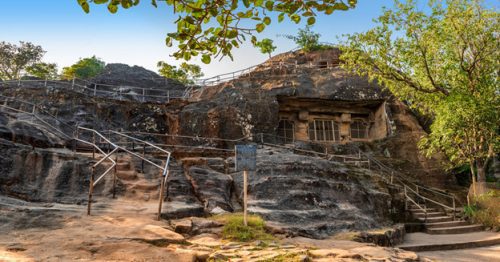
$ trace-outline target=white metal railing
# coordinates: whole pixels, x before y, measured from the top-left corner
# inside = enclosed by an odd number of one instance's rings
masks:
[[[287,138],[272,134],[259,133],[255,135],[257,144],[258,143],[274,147],[294,150],[294,152],[317,155],[327,159],[328,160],[337,159],[341,159],[344,163],[349,164],[353,164],[359,166],[363,164],[367,164],[370,169],[370,160],[362,158],[361,154],[359,153],[356,155],[348,155],[334,154],[328,151],[329,143],[323,143],[312,141],[308,141],[293,139],[293,143],[286,143],[286,139]],[[301,148],[296,144],[301,144],[306,145],[310,148],[319,147],[321,151],[311,150]]]
[[[142,160],[142,169],[144,169],[144,162],[146,162],[161,170],[162,174],[160,185],[159,203],[157,216],[157,220],[160,220],[165,188],[170,173],[169,168],[170,163],[171,159],[171,152],[159,147],[156,145],[147,141],[142,140],[114,130],[109,130],[110,138],[113,134],[117,137],[117,141],[128,140],[132,141],[135,143],[143,145],[143,154],[141,155],[135,152],[133,146],[132,149],[128,148],[129,143],[125,143],[117,146],[123,151]],[[164,166],[161,166],[148,159],[146,156],[146,147],[149,147],[162,153],[166,155],[166,158]]]
[[[108,96],[108,98],[123,100],[134,100],[130,98],[137,97],[136,101],[143,102],[170,102],[170,100],[179,99],[186,99],[186,91],[188,88],[181,90],[165,90],[159,89],[128,86],[111,85],[95,83],[80,79],[76,79],[69,80],[57,80],[39,79],[35,80],[29,79],[24,79],[0,81],[0,84],[5,87],[20,87],[22,83],[24,88],[46,88],[48,87],[65,89],[80,93],[87,96]],[[23,84],[32,84],[31,87]]]
[[[92,171],[89,186],[88,200],[87,211],[87,215],[91,215],[91,210],[92,200],[94,188],[103,178],[113,170],[113,197],[115,197],[116,177],[116,161],[112,159],[112,155],[118,151],[119,147],[113,143],[97,131],[89,128],[81,127],[77,127],[75,137],[75,141],[83,143],[88,145],[92,147],[92,156],[94,160],[97,150],[102,156],[99,161],[92,165]],[[95,171],[98,166],[107,160],[111,162],[111,166],[95,179]],[[104,141],[108,144],[114,148],[109,152],[104,152],[101,147],[97,145],[96,136],[102,141]],[[92,137],[92,141],[87,141],[79,136],[84,132],[90,133]],[[76,151],[76,145],[75,148]]]
[[[446,210],[451,210],[453,213],[453,218],[455,221],[456,211],[456,201],[455,196],[451,195],[429,187],[420,185],[408,181],[404,183],[402,179],[399,175],[399,172],[396,171],[380,162],[380,161],[361,151],[359,151],[373,163],[378,166],[381,170],[390,174],[391,185],[396,180],[399,185],[404,188],[405,196],[407,201],[416,202],[408,196],[407,192],[408,190],[415,194],[418,198],[423,200],[427,202],[427,201],[444,208]],[[434,194],[438,194],[444,197],[451,199],[452,203],[451,206],[447,205],[443,203],[422,195],[421,190],[424,190],[430,192]],[[425,209],[425,213],[427,216],[427,212]],[[414,190],[412,186],[415,188]]]
[[[72,136],[60,129],[59,130],[59,126],[63,126],[64,128],[69,129],[69,133],[73,133],[75,129],[71,126],[65,123],[49,113],[39,106],[30,102],[11,97],[0,95],[0,107],[12,111],[19,113],[28,114],[33,118],[32,120],[36,119],[43,124],[46,128],[50,129],[55,132],[64,137],[71,140]],[[52,122],[53,123],[48,123],[47,121]]]
[[[203,79],[197,79],[193,84],[189,85],[177,95],[171,94],[169,90],[118,85],[112,85],[92,82],[87,80],[75,78],[67,80],[37,79],[23,79],[0,81],[1,84],[13,84],[19,86],[23,83],[41,83],[45,88],[50,84],[57,84],[61,87],[68,88],[74,91],[79,91],[84,94],[90,93],[92,96],[103,95],[109,95],[116,99],[125,100],[131,100],[126,96],[133,96],[141,98],[139,101],[146,102],[156,101],[161,102],[170,102],[171,99],[188,99],[196,87],[205,87],[214,86],[234,80],[243,77],[248,80],[261,79],[267,79],[271,77],[285,78],[290,78],[290,74],[270,76],[268,73],[263,76],[253,76],[255,73],[260,74],[270,70],[291,70],[295,73],[298,68],[313,69],[327,69],[336,68],[338,64],[328,60],[326,64],[308,63],[301,64],[296,61],[292,63],[288,62],[270,60],[263,63],[239,70]],[[154,81],[161,80],[166,82],[167,78],[153,78],[147,78]],[[289,51],[290,52],[298,51],[298,47]],[[330,43],[321,43],[321,44],[335,46]],[[257,67],[262,69],[256,72]],[[162,93],[155,95],[150,93]],[[106,90],[106,88],[111,89],[113,90]]]

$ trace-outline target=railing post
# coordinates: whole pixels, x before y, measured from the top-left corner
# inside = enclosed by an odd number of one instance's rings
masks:
[[[72,80],[72,84],[71,88],[74,89],[75,82],[75,78],[74,76]]]
[[[143,87],[142,92],[142,101],[145,102],[145,90]]]
[[[18,88],[21,84],[21,80],[22,79],[18,78]]]
[[[97,84],[94,83],[94,90],[93,95],[95,98],[96,94]]]
[[[90,215],[91,213],[91,205],[93,192],[94,176],[95,171],[95,167],[92,167],[92,172],[90,180],[89,192],[88,196],[88,200],[87,215]]]
[[[117,172],[117,168],[118,158],[119,157],[115,156],[115,164],[114,168],[113,183],[113,200],[115,197],[116,192],[116,188]]]
[[[167,103],[171,102],[170,101],[170,92],[171,91],[167,90]]]
[[[143,148],[143,157],[141,165],[141,172],[144,173],[144,164],[145,150],[146,146],[144,143]]]
[[[455,221],[456,211],[456,207],[455,198],[454,197],[452,198],[453,202],[453,221]]]
[[[47,78],[45,78],[44,85],[44,87],[47,87]]]
[[[408,209],[407,193],[407,191],[406,184],[405,186],[404,184],[404,189],[405,203],[405,211],[409,210]]]
[[[416,187],[416,193],[419,194],[419,188],[417,184]]]
[[[157,218],[158,221],[161,220],[161,214],[163,199],[163,193],[165,189],[165,182],[166,176],[162,176],[161,179],[159,202],[159,204]]]
[[[94,160],[95,158],[95,153],[96,149],[95,148],[96,144],[95,137],[95,133],[93,133],[93,137],[92,141],[94,142],[92,142],[94,146],[93,145],[93,149],[92,156]]]
[[[424,210],[425,218],[424,223],[427,223],[427,207],[426,200],[424,197]]]

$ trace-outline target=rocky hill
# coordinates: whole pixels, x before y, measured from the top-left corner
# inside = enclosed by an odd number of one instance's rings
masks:
[[[303,99],[327,106],[338,103],[345,107],[351,104],[368,108],[381,104],[387,109],[389,132],[385,138],[367,142],[338,143],[328,144],[325,148],[330,152],[341,154],[356,154],[358,149],[401,172],[402,176],[421,183],[441,187],[452,185],[436,159],[427,159],[419,155],[416,143],[425,132],[405,105],[393,98],[379,86],[362,78],[352,76],[338,67],[338,52],[334,50],[309,53],[294,52],[277,56],[252,71],[227,82],[195,88],[189,99],[175,99],[157,102],[117,99],[106,96],[92,96],[70,89],[52,87],[3,84],[0,93],[7,106],[18,108],[23,104],[8,98],[26,101],[37,105],[42,110],[34,113],[41,119],[32,119],[32,115],[2,107],[0,113],[1,161],[0,194],[36,201],[82,203],[86,197],[93,159],[87,154],[72,151],[74,143],[72,139],[77,125],[103,131],[118,130],[163,146],[173,153],[163,217],[204,216],[217,213],[241,210],[241,174],[234,171],[234,158],[231,151],[238,138],[247,143],[257,143],[266,134],[277,134],[283,102],[292,99]],[[326,159],[313,155],[298,155],[293,149],[261,145],[258,154],[258,170],[250,176],[250,211],[262,215],[277,231],[295,235],[323,238],[342,231],[372,229],[391,225],[403,218],[401,192],[390,183],[387,174],[373,169],[341,163],[338,159]],[[109,65],[105,73],[92,80],[98,84],[160,88],[171,90],[185,90],[183,86],[174,81],[157,80],[154,73],[121,65]],[[159,171],[151,167],[144,169],[140,161],[134,160],[130,171],[140,173],[152,183],[159,181]],[[97,188],[96,195],[110,196],[113,182],[110,176],[105,178],[103,186]],[[124,196],[128,187],[121,179],[118,183],[118,196]],[[149,155],[151,159],[160,163],[165,159],[158,155]],[[311,149],[311,145],[296,140],[295,145]],[[215,148],[204,150],[201,146]]]

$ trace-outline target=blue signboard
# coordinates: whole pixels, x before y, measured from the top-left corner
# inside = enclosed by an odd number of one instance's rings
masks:
[[[236,156],[236,171],[255,171],[256,169],[256,164],[257,146],[255,145],[237,145],[235,146]]]

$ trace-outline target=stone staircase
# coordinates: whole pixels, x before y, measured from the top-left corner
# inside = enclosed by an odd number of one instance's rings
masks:
[[[160,173],[156,176],[149,176],[136,170],[135,166],[130,156],[126,155],[127,156],[121,156],[117,158],[116,173],[117,178],[123,186],[124,192],[125,197],[130,198],[146,201],[152,200],[157,200],[159,196],[160,184]]]
[[[484,226],[477,224],[470,224],[466,221],[461,219],[454,219],[453,215],[448,214],[435,208],[427,208],[423,205],[419,205],[427,210],[427,220],[425,213],[422,209],[419,208],[415,205],[411,205],[409,210],[414,218],[424,223],[425,228],[425,232],[429,234],[459,234],[482,231]]]

